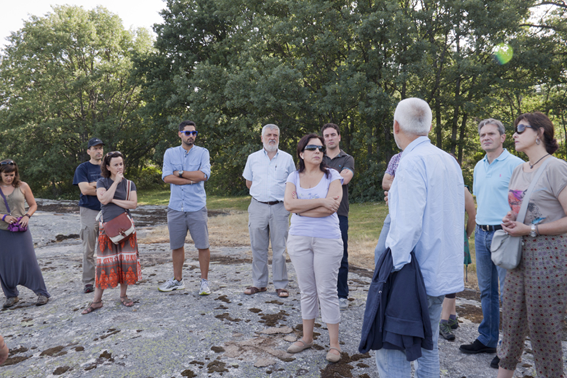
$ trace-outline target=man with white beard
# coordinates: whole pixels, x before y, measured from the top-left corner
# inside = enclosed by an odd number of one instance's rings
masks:
[[[277,295],[282,298],[286,298],[290,295],[286,289],[288,282],[285,253],[289,222],[289,212],[285,209],[283,201],[286,181],[290,173],[296,169],[291,155],[278,149],[279,139],[279,127],[273,124],[268,124],[263,127],[261,138],[263,145],[262,149],[249,155],[243,174],[252,199],[248,209],[249,215],[249,231],[253,256],[253,265],[252,269],[253,285],[246,288],[244,294],[250,295],[266,291],[268,283],[268,250],[270,239],[272,247],[272,276]]]

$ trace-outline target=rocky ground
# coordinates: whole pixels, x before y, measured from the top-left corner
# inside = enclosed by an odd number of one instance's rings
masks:
[[[302,335],[298,288],[292,264],[288,264],[290,276],[290,299],[280,299],[275,295],[273,285],[268,292],[249,296],[243,295],[243,289],[251,283],[251,266],[247,247],[211,247],[212,258],[210,280],[213,293],[205,298],[198,295],[199,270],[196,250],[189,243],[184,273],[186,290],[170,293],[158,293],[157,286],[171,276],[172,268],[168,244],[140,244],[140,253],[143,275],[142,281],[127,290],[136,303],[133,308],[120,306],[118,290],[107,290],[103,296],[104,308],[86,316],[79,314],[92,298],[92,294],[82,294],[81,271],[82,255],[78,235],[80,222],[76,202],[40,201],[40,209],[32,219],[31,227],[39,263],[52,298],[47,306],[35,307],[35,294],[22,287],[18,306],[0,312],[0,330],[11,350],[10,357],[0,369],[1,377],[335,377],[378,377],[372,354],[362,355],[358,353],[362,320],[371,272],[353,267],[349,275],[351,295],[349,309],[342,312],[340,333],[343,361],[330,365],[324,359],[328,346],[328,332],[320,319],[316,322],[316,347],[296,355],[286,354],[288,345]],[[493,355],[463,355],[458,350],[459,344],[473,342],[481,316],[478,292],[468,291],[459,294],[457,300],[461,324],[455,342],[439,341],[442,377],[469,378],[496,377],[497,371],[488,367]],[[140,237],[153,226],[165,223],[165,209],[157,206],[141,206],[134,213]],[[527,341],[527,348],[515,377],[535,377],[531,352]],[[567,353],[567,342],[562,346]],[[6,299],[0,294],[1,303]]]

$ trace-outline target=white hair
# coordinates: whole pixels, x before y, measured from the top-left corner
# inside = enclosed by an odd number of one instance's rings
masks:
[[[280,131],[278,126],[274,124],[266,124],[262,129],[262,133],[261,135],[263,136],[267,130],[268,129],[274,130],[274,129],[278,131],[279,134],[279,130]]]
[[[418,98],[408,98],[399,102],[394,113],[394,121],[397,121],[401,129],[406,133],[422,136],[428,135],[432,124],[432,112],[427,102]]]

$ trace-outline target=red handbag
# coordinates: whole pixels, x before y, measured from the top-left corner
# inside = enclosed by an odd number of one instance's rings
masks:
[[[123,240],[135,232],[135,228],[131,218],[126,212],[124,212],[115,218],[107,222],[103,222],[103,227],[106,234],[114,244],[119,244]],[[127,180],[127,193],[126,200],[130,200],[130,195],[131,181]]]

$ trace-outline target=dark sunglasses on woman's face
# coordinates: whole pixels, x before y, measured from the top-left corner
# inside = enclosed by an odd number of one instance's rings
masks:
[[[528,128],[532,128],[533,130],[533,127],[529,125],[523,124],[518,124],[515,129],[515,131],[517,134],[521,134]]]
[[[314,151],[318,149],[320,152],[324,153],[326,149],[325,150],[325,146],[317,145],[308,145],[303,149],[309,151]]]
[[[189,135],[196,136],[198,133],[198,131],[181,131],[181,133],[182,133],[186,136],[191,136]]]
[[[11,160],[10,161],[6,161],[0,162],[0,165],[10,165],[14,166],[15,164],[15,162]]]

